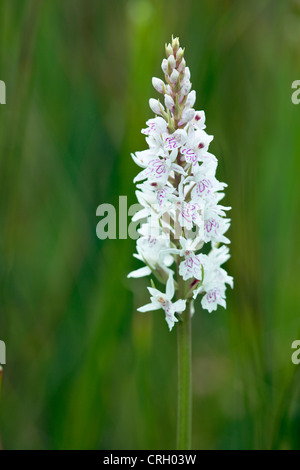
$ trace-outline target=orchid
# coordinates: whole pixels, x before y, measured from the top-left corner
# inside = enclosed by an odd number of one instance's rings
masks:
[[[177,291],[179,296],[179,285],[183,285],[182,291],[186,297],[181,299],[188,303],[200,294],[202,307],[210,312],[216,309],[217,305],[226,306],[225,295],[227,278],[220,278],[218,269],[212,269],[219,264],[215,255],[205,255],[200,252],[204,244],[210,244],[212,253],[216,252],[216,245],[222,243],[227,244],[231,242],[225,235],[230,225],[230,220],[226,216],[226,211],[231,208],[218,204],[224,195],[223,190],[227,185],[216,178],[217,158],[207,151],[214,136],[206,134],[205,115],[204,111],[195,111],[196,93],[191,88],[189,68],[185,66],[184,51],[179,46],[177,37],[166,48],[167,58],[162,61],[162,69],[165,75],[165,81],[154,77],[152,81],[154,87],[163,97],[162,101],[151,98],[149,104],[156,116],[148,120],[143,131],[149,148],[131,155],[134,161],[142,169],[133,182],[138,183],[136,195],[142,207],[133,217],[134,221],[146,219],[139,230],[141,237],[137,242],[137,258],[147,265],[132,272],[129,277],[153,276],[164,283],[175,283],[169,272],[176,276]],[[192,231],[203,235],[201,240],[187,248]],[[169,322],[170,330],[176,321]],[[141,308],[146,311],[150,304]],[[226,250],[226,260],[230,256]],[[163,309],[162,304],[155,303]]]
[[[230,225],[230,220],[226,214],[230,208],[220,204],[226,184],[217,180],[216,173],[218,163],[217,159],[208,149],[214,137],[206,133],[205,113],[195,109],[196,93],[191,89],[190,72],[184,58],[184,50],[180,47],[178,38],[172,39],[171,44],[166,45],[166,56],[161,66],[166,79],[153,78],[152,83],[156,91],[161,95],[161,99],[150,98],[149,105],[155,116],[146,122],[146,126],[143,130],[148,148],[132,155],[133,160],[141,169],[133,181],[137,184],[136,196],[142,208],[134,215],[133,220],[140,222],[139,235],[136,258],[145,264],[144,266],[130,273],[129,277],[153,276],[149,289],[150,303],[138,308],[139,313],[162,309],[170,330],[177,324],[179,347],[179,380],[189,380],[191,335],[190,330],[191,317],[194,310],[194,302],[200,298],[201,307],[209,312],[215,311],[218,306],[226,307],[226,285],[233,287],[233,280],[222,266],[230,257],[228,247],[221,244],[229,244],[231,240],[225,235]],[[182,397],[179,393],[179,441],[185,449],[188,445],[188,427],[185,414],[189,414],[188,408],[191,397]],[[182,383],[183,393],[190,394],[190,386]],[[166,286],[165,293],[155,286],[154,281]],[[176,293],[176,301],[172,301]],[[181,439],[181,431],[184,435]]]
[[[138,311],[143,312],[154,310],[163,309],[165,313],[165,318],[170,330],[173,328],[174,323],[178,321],[174,313],[181,313],[185,310],[186,306],[186,301],[181,299],[177,300],[176,302],[172,303],[172,299],[175,293],[173,277],[173,273],[171,271],[166,285],[166,292],[165,294],[154,288],[148,287],[148,289],[151,295],[151,303],[139,308],[138,307]]]

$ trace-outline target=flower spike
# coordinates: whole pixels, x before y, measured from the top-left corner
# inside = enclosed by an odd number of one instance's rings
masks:
[[[184,49],[180,47],[179,38],[172,38],[171,43],[165,45],[166,57],[162,62],[162,70],[165,76],[163,80],[153,77],[152,83],[155,90],[162,95],[160,100],[151,98],[149,102],[150,107],[156,116],[147,121],[147,127],[141,131],[145,136],[148,149],[131,155],[141,170],[133,181],[138,183],[137,197],[143,208],[134,216],[134,220],[146,219],[139,230],[140,237],[137,241],[137,253],[135,257],[144,263],[144,267],[138,269],[129,274],[129,278],[153,275],[166,287],[165,293],[153,287],[148,287],[151,303],[139,308],[140,312],[163,309],[170,331],[184,310],[188,302],[192,303],[200,295],[202,307],[210,312],[216,310],[219,305],[226,307],[225,293],[227,284],[233,287],[233,280],[221,266],[230,257],[228,247],[220,244],[227,244],[231,242],[225,235],[230,225],[230,219],[226,217],[226,211],[230,209],[219,204],[224,195],[223,190],[227,185],[216,178],[217,160],[208,150],[213,137],[205,132],[205,113],[194,109],[197,93],[191,89],[190,72],[184,58]],[[173,303],[175,292],[177,300]]]

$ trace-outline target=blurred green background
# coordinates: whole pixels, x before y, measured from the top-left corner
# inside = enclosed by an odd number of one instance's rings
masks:
[[[103,203],[118,204],[119,195],[128,195],[128,205],[136,202],[132,180],[138,170],[130,157],[130,152],[147,148],[140,130],[152,114],[148,106],[149,97],[158,97],[152,88],[151,76],[161,77],[160,63],[164,55],[164,44],[174,34],[180,37],[197,95],[197,108],[206,110],[208,133],[216,135],[210,149],[219,159],[218,178],[230,184],[224,202],[232,206],[231,255],[226,269],[235,277],[235,289],[228,292],[228,309],[209,314],[197,307],[193,323],[193,449],[300,449],[300,367],[291,363],[291,343],[300,337],[300,215],[300,107],[291,103],[291,83],[300,78],[300,0],[256,0],[250,1],[230,0],[172,1],[158,0],[64,0],[39,1],[0,0],[0,77],[7,85],[7,104],[0,106],[1,249],[0,338],[6,342],[7,352],[1,399],[1,435],[4,449],[172,449],[175,445],[176,409],[176,329],[169,333],[161,311],[140,315],[135,309],[147,301],[147,279],[127,280],[127,273],[141,265],[132,257],[136,243],[131,240],[99,240],[96,236],[96,208]]]

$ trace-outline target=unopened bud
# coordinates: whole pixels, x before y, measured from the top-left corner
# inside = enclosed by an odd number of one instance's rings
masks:
[[[177,62],[181,61],[181,60],[183,57],[184,53],[184,49],[180,47],[177,52],[176,55],[176,60]]]
[[[180,73],[184,72],[186,68],[186,62],[184,58],[183,57],[180,63],[177,68]]]
[[[154,77],[152,79],[152,84],[155,89],[160,93],[164,93],[165,89],[165,85],[163,81],[161,79]]]
[[[183,84],[181,88],[180,94],[184,96],[188,95],[191,89],[191,82],[188,80],[186,80]]]
[[[194,118],[195,114],[195,110],[193,108],[189,108],[191,109],[184,110],[182,114],[182,118],[187,122],[191,121]]]
[[[182,125],[189,122],[194,118],[195,114],[195,110],[193,109],[187,109],[183,111],[179,124],[180,125]]]
[[[167,72],[168,74],[168,61],[167,59],[163,59],[161,66],[162,70],[166,76]]]
[[[176,65],[176,61],[173,55],[170,55],[168,59],[168,73],[171,74],[174,69]]]
[[[172,110],[174,106],[174,102],[171,96],[170,96],[166,94],[165,97],[165,104],[166,108],[170,109],[171,110]]]
[[[193,90],[188,94],[187,99],[185,104],[186,108],[190,108],[194,106],[196,99],[196,94],[195,90]]]
[[[159,101],[155,99],[151,98],[149,101],[149,105],[151,109],[155,114],[162,115],[162,108],[163,108]]]
[[[177,36],[176,38],[172,38],[172,46],[174,53],[175,54],[176,54],[179,48],[179,39]]]
[[[177,82],[179,76],[179,72],[175,69],[174,69],[170,77],[170,81],[173,85],[174,84]]]
[[[173,54],[173,49],[170,43],[167,45],[166,43],[165,47],[166,55],[168,57]]]
[[[189,67],[185,67],[184,80],[190,80],[190,78],[191,76]]]

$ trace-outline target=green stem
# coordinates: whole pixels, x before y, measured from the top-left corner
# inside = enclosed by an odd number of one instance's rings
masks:
[[[191,437],[192,415],[192,402],[191,387],[192,383],[191,362],[191,341],[192,337],[191,332],[191,324],[190,303],[188,303],[186,311],[181,316],[183,321],[179,321],[177,324],[178,344],[178,381],[177,426],[177,450],[191,450]]]

